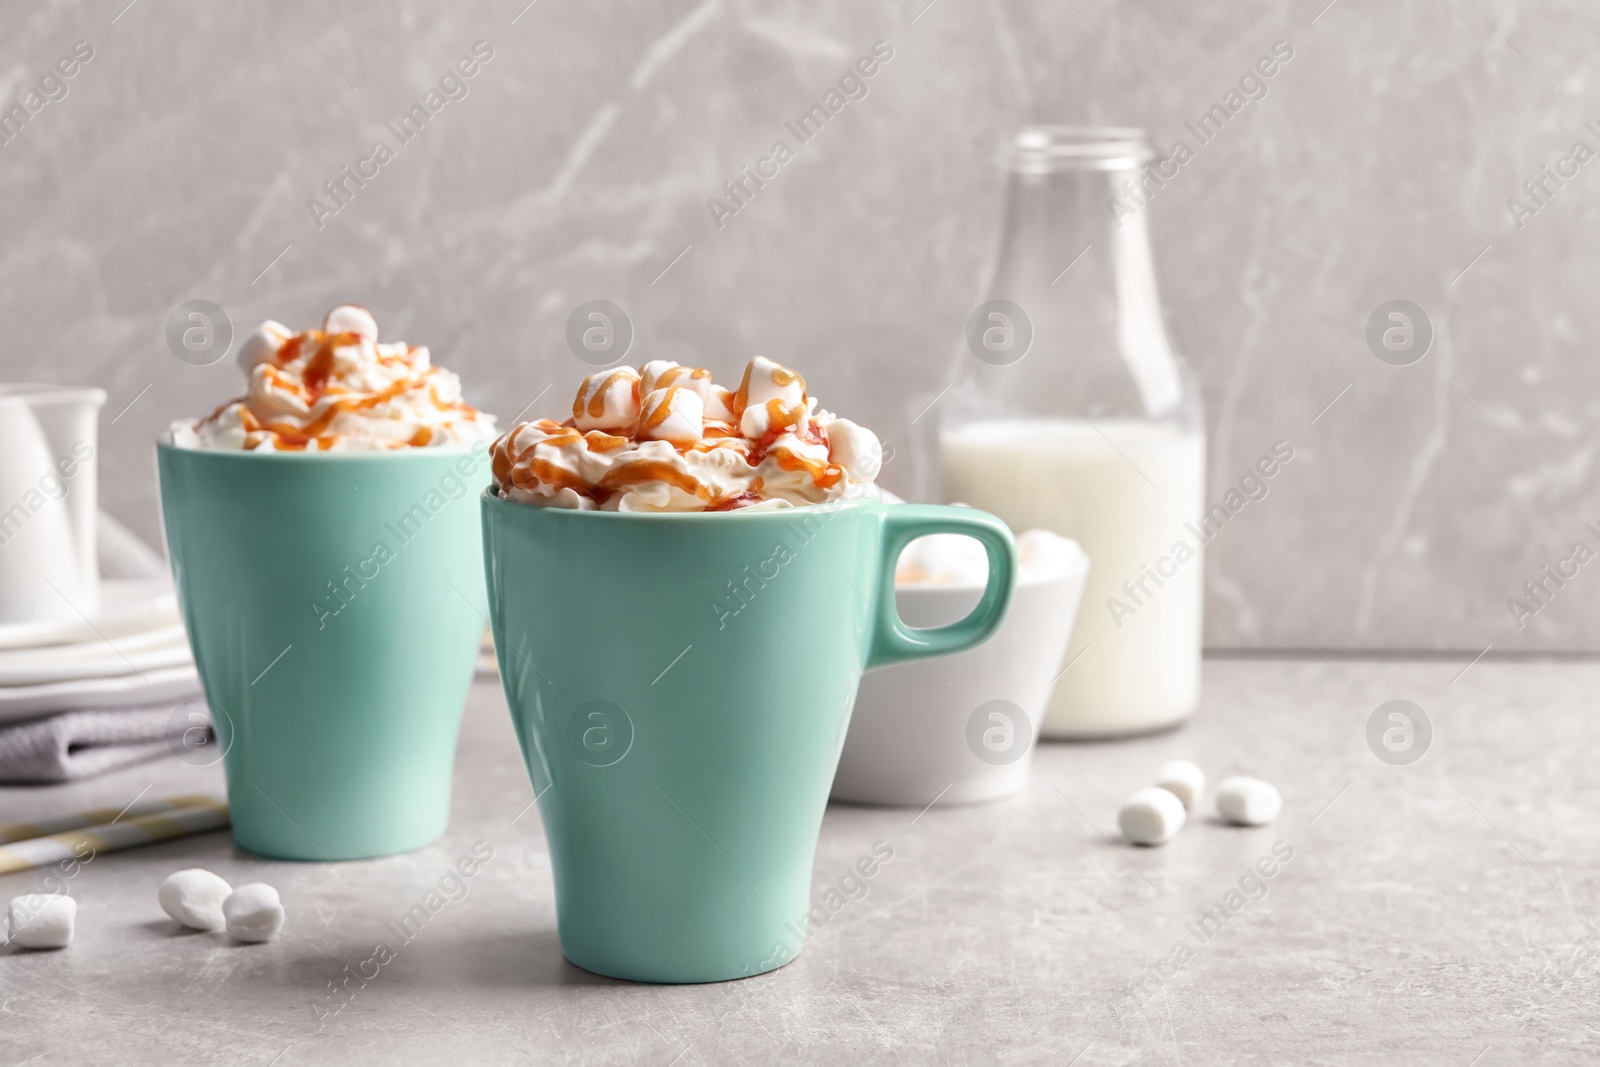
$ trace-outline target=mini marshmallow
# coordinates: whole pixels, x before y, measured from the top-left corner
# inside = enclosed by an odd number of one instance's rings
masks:
[[[236,356],[237,364],[248,377],[257,364],[271,362],[281,348],[294,334],[289,328],[273,320],[267,320],[243,341]]]
[[[21,947],[34,949],[61,948],[70,944],[74,933],[77,902],[72,897],[62,894],[28,894],[13,898],[10,902],[8,912],[9,943]]]
[[[709,370],[691,367],[668,360],[652,360],[639,367],[640,394],[647,394],[673,385],[689,386],[696,381],[711,381],[711,374]]]
[[[1203,795],[1205,782],[1204,772],[1195,764],[1184,760],[1175,760],[1164,763],[1158,772],[1156,785],[1178,796],[1187,812],[1195,810]]]
[[[733,413],[734,393],[726,388],[709,383],[696,383],[704,405],[704,418],[730,424],[737,422]]]
[[[283,926],[285,913],[276,888],[263,883],[250,883],[233,890],[222,905],[227,931],[234,939],[243,942],[265,942],[275,936]]]
[[[1142,845],[1158,845],[1166,843],[1184,827],[1187,816],[1183,803],[1172,793],[1161,787],[1147,787],[1136,792],[1121,808],[1118,818],[1121,831],[1130,842]]]
[[[631,433],[638,422],[640,410],[639,374],[630,366],[592,373],[581,384],[573,405],[573,425],[580,430]]]
[[[1277,789],[1266,781],[1251,777],[1235,776],[1223,780],[1218,787],[1216,801],[1218,814],[1227,821],[1237,825],[1252,826],[1267,825],[1278,816],[1282,808],[1282,799]]]
[[[653,360],[640,367],[640,396],[675,385],[690,389],[700,397],[704,405],[703,418],[732,423],[734,419],[732,410],[733,394],[728,390],[714,384],[710,370],[702,368],[693,368],[667,360]]]
[[[663,389],[658,389],[644,397],[641,408],[639,436],[644,439],[664,440],[676,444],[692,444],[699,441],[703,432],[704,403],[698,394],[689,388],[674,386]]]
[[[764,357],[756,356],[748,364],[736,396],[736,402],[742,407],[741,432],[745,437],[758,438],[766,431],[765,419],[770,422],[769,400],[781,400],[781,410],[790,411],[804,402],[806,383],[798,373]]]
[[[848,419],[836,418],[828,424],[826,431],[830,462],[846,470],[856,481],[873,482],[881,469],[883,456],[881,443],[875,434]]]
[[[323,326],[324,333],[332,334],[343,333],[353,333],[374,342],[378,339],[378,329],[374,317],[369,309],[359,305],[346,304],[334,307],[326,315]]]
[[[161,907],[173,920],[189,928],[207,931],[223,929],[226,924],[222,906],[233,891],[231,886],[222,878],[207,870],[195,868],[174,872],[159,886],[158,897]]]

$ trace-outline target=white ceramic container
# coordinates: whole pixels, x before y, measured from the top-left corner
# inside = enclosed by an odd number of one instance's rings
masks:
[[[1076,542],[1066,541],[1065,559],[1049,570],[1023,565],[1008,617],[987,643],[961,653],[900,664],[866,672],[862,679],[831,795],[835,801],[922,808],[938,798],[941,804],[985,802],[1012,795],[1024,788],[1054,682],[1059,677],[1090,564]],[[896,599],[901,618],[914,627],[934,627],[958,620],[979,601],[982,581],[953,584],[899,586]]]
[[[27,384],[0,384],[0,624],[79,621],[98,614],[100,597],[96,541],[96,464],[98,412],[107,395],[100,389]]]

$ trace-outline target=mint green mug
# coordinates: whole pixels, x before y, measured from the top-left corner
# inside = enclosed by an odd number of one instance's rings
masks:
[[[241,849],[275,859],[330,861],[384,856],[420,848],[440,836],[448,822],[454,753],[459,726],[485,623],[478,505],[473,498],[488,456],[463,449],[412,449],[391,452],[322,454],[202,450],[157,446],[163,514],[179,601],[224,759],[234,840]]]
[[[868,667],[963,650],[986,639],[1002,620],[1011,596],[1016,559],[1013,537],[999,518],[973,509],[858,501],[804,508],[723,513],[629,514],[540,508],[501,500],[489,489],[481,502],[490,607],[504,689],[549,840],[561,947],[569,961],[596,974],[637,981],[677,983],[729,980],[787,964],[802,946],[817,837],[861,673]],[[911,630],[895,614],[894,565],[907,543],[931,532],[976,537],[988,551],[989,585],[970,616],[943,629]]]

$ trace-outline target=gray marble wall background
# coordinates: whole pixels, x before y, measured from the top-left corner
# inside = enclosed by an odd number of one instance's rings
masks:
[[[0,378],[97,384],[108,390],[101,455],[103,504],[152,540],[157,528],[151,443],[172,418],[207,411],[240,388],[232,361],[193,369],[166,351],[163,324],[182,300],[212,299],[244,330],[268,316],[307,326],[338,299],[372,305],[387,336],[423,343],[464,378],[470,400],[508,419],[550,385],[539,406],[558,411],[584,368],[565,350],[563,326],[576,303],[603,296],[627,307],[639,332],[634,355],[690,358],[727,375],[756,351],[803,366],[816,394],[876,428],[907,457],[909,421],[939,389],[996,233],[1000,179],[992,160],[1002,131],[1026,121],[1139,123],[1165,148],[1278,39],[1292,43],[1294,59],[1149,207],[1170,330],[1205,384],[1213,497],[1280,438],[1294,444],[1297,458],[1209,549],[1207,643],[1218,647],[1581,650],[1600,648],[1600,563],[1584,567],[1519,631],[1506,600],[1568,552],[1600,510],[1594,473],[1600,369],[1584,357],[1600,318],[1592,303],[1600,161],[1584,166],[1519,226],[1506,203],[1581,140],[1599,150],[1600,88],[1595,85],[1600,11],[1578,0],[1357,0],[1184,4],[1139,0],[811,0],[569,0],[327,5],[304,0],[0,3],[0,101],[7,109],[81,39],[95,54],[0,152]],[[896,50],[863,99],[850,106],[721,231],[704,202],[880,39]],[[479,39],[494,58],[320,230],[305,202],[371,145]],[[1438,331],[1432,352],[1410,368],[1380,364],[1363,341],[1368,314],[1396,296],[1420,303]],[[913,490],[913,462],[895,462],[884,480]]]

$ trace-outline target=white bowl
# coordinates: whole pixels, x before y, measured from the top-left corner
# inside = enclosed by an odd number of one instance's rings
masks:
[[[923,807],[939,797],[941,803],[973,803],[998,799],[1019,792],[1025,785],[1051,691],[1062,666],[1090,564],[1075,542],[1067,542],[1073,554],[1064,564],[1041,577],[1024,572],[1017,585],[1006,619],[988,642],[964,652],[903,663],[866,672],[861,682],[831,795],[834,800],[867,804]],[[902,585],[895,594],[901,618],[913,627],[938,627],[961,619],[978,603],[983,585]]]

